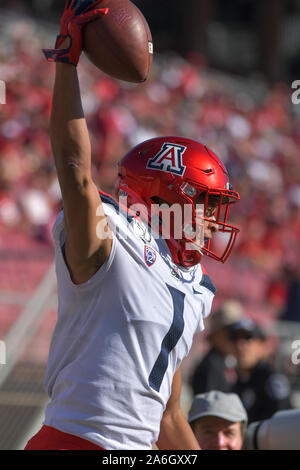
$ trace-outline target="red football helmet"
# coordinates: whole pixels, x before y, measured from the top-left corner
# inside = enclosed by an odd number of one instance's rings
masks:
[[[185,211],[184,207],[188,207],[190,215],[188,222],[182,219],[180,224],[172,218],[170,236],[165,237],[175,263],[185,267],[189,267],[199,263],[203,254],[221,262],[225,262],[231,252],[236,240],[239,229],[227,223],[229,208],[230,204],[240,199],[239,194],[232,190],[227,171],[220,159],[209,149],[200,143],[186,138],[170,136],[150,139],[138,145],[126,154],[119,164],[119,177],[116,189],[119,195],[126,195],[128,206],[137,205],[145,207],[145,211],[139,209],[140,217],[147,217],[151,227],[155,224],[161,236],[163,232],[163,225],[161,217],[159,225],[153,223],[153,217],[149,218],[149,213],[156,204],[163,204],[168,207],[178,204]],[[214,231],[227,234],[226,244],[221,247],[221,253],[214,252],[212,237],[207,237],[205,227],[208,223],[212,225],[210,232]],[[199,203],[202,208],[202,214],[199,218]],[[196,235],[202,232],[202,238]]]

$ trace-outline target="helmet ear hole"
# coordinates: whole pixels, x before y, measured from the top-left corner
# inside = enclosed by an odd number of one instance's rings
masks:
[[[152,202],[156,203],[154,204],[158,204],[162,201],[161,200],[158,196],[154,196],[150,198]]]
[[[154,196],[150,198],[153,203],[159,205],[165,204],[170,205],[167,201],[157,196]]]

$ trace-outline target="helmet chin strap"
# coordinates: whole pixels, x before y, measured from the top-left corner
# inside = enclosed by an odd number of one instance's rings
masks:
[[[168,246],[175,264],[177,264],[186,268],[195,266],[201,262],[202,254],[198,251],[186,250],[182,250],[179,243],[178,242],[177,244],[175,240],[166,240],[166,242]]]
[[[200,252],[198,251],[192,251],[186,250],[181,253],[182,263],[183,266],[186,267],[191,267],[196,265],[200,263],[202,258],[202,256]]]

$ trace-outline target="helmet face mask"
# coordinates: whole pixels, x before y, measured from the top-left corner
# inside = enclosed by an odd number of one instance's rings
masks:
[[[117,184],[117,192],[127,195],[127,203],[130,209],[139,214],[167,242],[174,262],[185,267],[189,267],[199,263],[203,254],[219,261],[225,262],[230,254],[235,243],[239,229],[228,223],[228,216],[231,204],[239,200],[239,195],[232,190],[225,167],[216,155],[206,147],[199,143],[192,140],[179,137],[160,137],[144,142],[133,149],[121,160],[119,167],[119,180]],[[223,249],[215,251],[212,239],[215,232],[226,235],[228,239],[225,246],[220,245]]]

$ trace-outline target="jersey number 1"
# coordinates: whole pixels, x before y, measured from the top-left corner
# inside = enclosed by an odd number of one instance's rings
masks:
[[[162,341],[161,350],[149,376],[149,384],[154,390],[159,391],[163,378],[168,366],[168,357],[170,353],[176,345],[182,334],[184,329],[184,320],[183,315],[185,294],[173,287],[166,284],[167,287],[171,295],[173,303],[173,320],[170,328]]]

